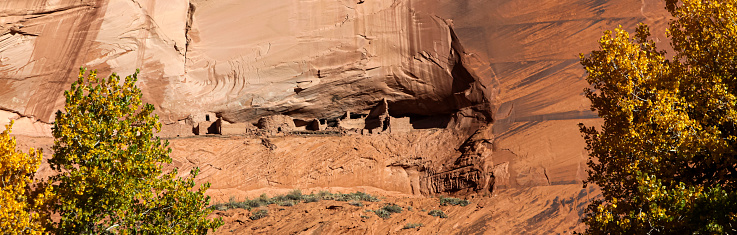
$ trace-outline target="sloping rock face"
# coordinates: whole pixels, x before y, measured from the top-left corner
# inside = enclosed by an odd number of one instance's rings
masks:
[[[413,1],[277,1],[271,2],[227,0],[219,1],[142,1],[129,0],[39,1],[12,0],[0,4],[3,11],[0,15],[3,64],[0,68],[0,107],[48,122],[53,121],[53,112],[61,107],[63,102],[62,91],[76,79],[78,65],[99,70],[102,76],[112,71],[125,75],[140,67],[142,71],[140,85],[145,92],[145,100],[156,105],[168,123],[202,112],[217,112],[230,122],[252,122],[263,116],[285,114],[298,118],[334,118],[347,111],[364,112],[385,97],[391,104],[393,115],[426,115],[451,114],[463,109],[472,109],[482,123],[491,122],[495,77],[485,74],[477,74],[465,64],[482,63],[479,59],[465,52],[448,21],[427,12],[417,11]]]
[[[102,77],[114,71],[125,75],[141,68],[139,85],[144,92],[144,101],[155,104],[164,124],[177,125],[189,117],[212,113],[229,122],[255,122],[261,118],[283,115],[291,120],[335,119],[347,112],[364,113],[382,103],[390,115],[396,117],[442,117],[442,127],[465,129],[468,134],[492,121],[498,82],[492,71],[484,66],[485,60],[466,51],[455,32],[451,21],[433,14],[433,5],[424,6],[417,1],[277,1],[271,2],[230,0],[212,1],[113,0],[55,1],[27,1],[15,0],[1,3],[0,23],[2,60],[7,62],[0,67],[0,107],[16,116],[47,123],[53,122],[53,113],[63,107],[63,92],[77,77],[77,65],[97,69]],[[484,172],[461,173],[445,168],[434,178],[430,177],[426,184],[438,184],[425,191],[431,194],[476,187],[490,188],[489,175]],[[187,126],[174,130],[172,136],[180,136]],[[207,133],[200,123],[197,134]],[[49,132],[35,132],[45,136]]]
[[[495,98],[499,104],[494,111],[492,132],[493,140],[493,168],[496,188],[512,188],[570,184],[579,184],[586,176],[588,153],[584,150],[585,144],[576,124],[583,123],[589,126],[602,124],[596,113],[589,111],[590,103],[583,95],[583,89],[588,86],[585,80],[586,75],[579,62],[578,53],[586,54],[598,48],[598,40],[605,30],[611,30],[620,25],[631,33],[639,22],[644,22],[650,26],[654,40],[662,49],[668,49],[665,27],[670,16],[664,8],[664,2],[659,0],[572,0],[550,1],[508,0],[476,1],[422,1],[440,17],[453,20],[454,30],[465,49],[485,59],[485,67],[491,69],[499,79],[499,93]]]

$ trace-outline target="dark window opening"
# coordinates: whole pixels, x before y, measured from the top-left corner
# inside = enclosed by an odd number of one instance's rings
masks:
[[[210,121],[210,116],[209,115],[205,115],[205,121]]]

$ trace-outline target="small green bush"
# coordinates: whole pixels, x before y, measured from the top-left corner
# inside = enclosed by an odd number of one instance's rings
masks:
[[[395,204],[388,204],[383,207],[377,210],[373,210],[372,212],[373,212],[379,217],[383,219],[387,219],[390,218],[391,214],[395,213],[399,213],[403,210],[402,209],[401,207]],[[370,211],[372,210],[368,210],[366,211]]]
[[[243,201],[237,201],[232,196],[229,201],[225,203],[220,203],[210,206],[210,209],[223,211],[231,209],[240,208],[251,210],[251,209],[266,206],[272,204],[276,204],[282,206],[293,206],[301,202],[309,203],[312,202],[317,202],[323,200],[348,201],[350,205],[359,206],[359,207],[364,205],[360,201],[373,202],[377,202],[380,200],[374,196],[361,192],[348,193],[348,194],[339,193],[333,194],[327,191],[321,191],[316,194],[303,195],[300,190],[296,189],[285,195],[278,195],[270,198],[265,194],[260,195],[259,197],[251,200],[247,199]]]
[[[241,208],[245,209],[250,210],[251,208],[247,201],[240,202],[236,201],[235,197],[231,197],[228,202],[215,204],[210,207],[211,208],[215,210],[219,210],[222,211],[230,209]]]
[[[395,204],[389,204],[381,208],[391,213],[401,213],[403,208]]]
[[[265,194],[260,195],[260,197],[256,199],[254,199],[252,203],[251,202],[252,207],[258,207],[267,205],[274,204],[274,201],[271,199],[264,193]]]
[[[421,223],[410,223],[406,224],[403,228],[404,229],[412,229],[421,227],[424,225]]]
[[[470,203],[468,200],[458,199],[460,198],[446,197],[441,197],[440,200],[440,204],[441,206],[454,205],[466,206]]]
[[[286,195],[286,198],[290,200],[302,200],[304,196],[299,189],[294,189],[296,190],[293,190]]]
[[[264,209],[261,209],[252,214],[250,217],[251,220],[257,220],[265,217],[268,216],[268,210]]]
[[[316,196],[311,194],[312,195],[307,195],[303,196],[303,202],[308,203],[315,202],[319,202],[320,200],[320,198]]]
[[[357,192],[345,194],[339,193],[334,194],[321,192],[322,194],[322,198],[326,200],[345,201],[358,201],[377,202],[380,200],[379,199],[371,195],[361,192]]]
[[[300,190],[296,189],[291,191],[286,195],[279,195],[275,196],[269,200],[265,200],[272,202],[270,203],[276,204],[282,206],[293,206],[297,204],[301,201],[306,199],[310,196],[308,195],[303,195]]]
[[[435,217],[445,218],[449,217],[442,211],[440,210],[432,210],[427,214]]]
[[[377,215],[377,216],[383,219],[387,219],[390,218],[391,214],[392,213],[388,211],[382,208],[382,209],[372,211]]]

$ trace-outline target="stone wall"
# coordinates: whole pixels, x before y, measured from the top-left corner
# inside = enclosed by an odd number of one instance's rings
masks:
[[[342,119],[344,120],[339,120],[338,126],[341,128],[346,129],[364,129],[366,125],[366,120],[364,119]]]
[[[295,130],[296,128],[294,121],[291,117],[284,115],[275,115],[271,116],[263,117],[258,120],[257,127],[260,129],[268,131],[285,132]]]
[[[387,128],[390,133],[401,133],[410,132],[413,128],[410,122],[410,118],[408,117],[399,118],[391,117],[392,116],[388,117],[389,121],[388,128]]]

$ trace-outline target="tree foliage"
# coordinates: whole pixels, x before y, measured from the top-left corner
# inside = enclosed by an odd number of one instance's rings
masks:
[[[62,234],[96,234],[113,233],[178,234],[183,233],[202,234],[221,225],[221,219],[210,220],[205,217],[211,212],[207,207],[210,199],[203,194],[210,186],[206,183],[193,192],[194,180],[200,170],[194,169],[186,179],[178,178],[176,169],[168,173],[163,173],[161,165],[171,163],[169,143],[153,136],[153,130],[160,131],[160,124],[157,115],[153,115],[154,107],[150,104],[143,105],[141,101],[142,92],[136,85],[138,71],[122,80],[115,73],[106,79],[97,77],[94,70],[85,78],[85,69],[80,69],[79,78],[65,94],[66,101],[63,112],[57,111],[53,128],[54,144],[54,155],[49,161],[51,167],[58,174],[51,177],[57,197],[52,207],[61,217],[55,225],[55,232]]]
[[[6,125],[6,129],[0,133],[0,230],[4,234],[43,234],[49,221],[45,206],[49,198],[53,196],[51,189],[48,185],[40,184],[32,185],[37,170],[42,160],[42,152],[30,149],[29,154],[24,153],[16,150],[16,142],[15,138],[10,136],[12,129],[12,120],[10,124]]]
[[[581,55],[581,62],[588,74],[587,80],[592,86],[584,91],[604,123],[599,129],[580,124],[590,154],[588,183],[595,183],[601,187],[604,200],[596,200],[588,207],[584,222],[589,226],[587,232],[595,234],[694,233],[733,233],[737,231],[737,120],[737,1],[681,0],[666,0],[666,8],[675,18],[670,22],[668,33],[675,56],[667,59],[665,51],[657,49],[646,25],[640,24],[633,38],[620,27],[613,32],[607,31],[600,41],[600,48],[587,56]]]

